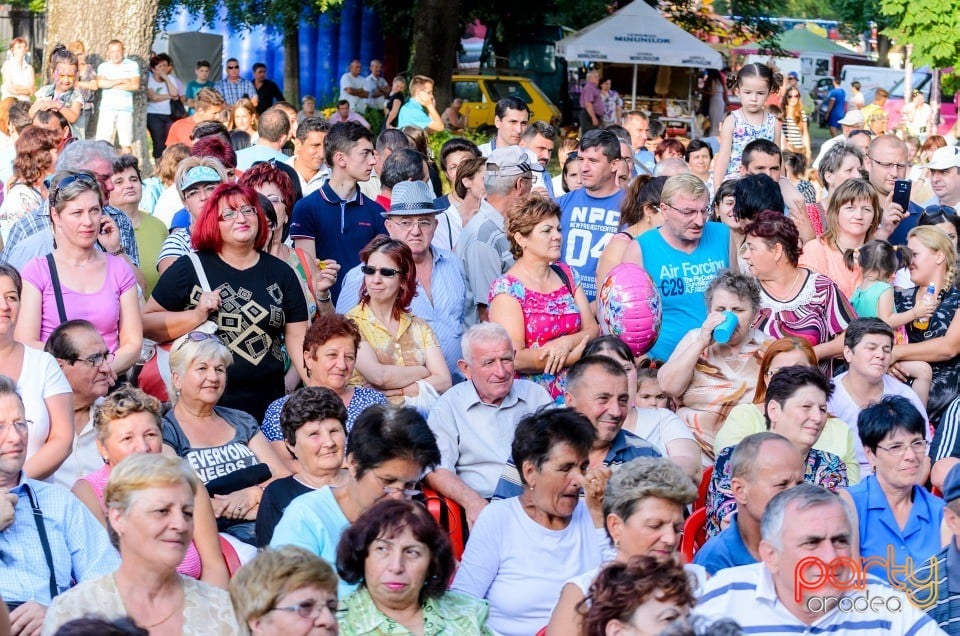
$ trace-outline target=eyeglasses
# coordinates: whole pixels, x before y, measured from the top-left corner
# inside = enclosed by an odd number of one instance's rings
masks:
[[[279,611],[295,613],[302,618],[307,619],[314,619],[326,610],[334,614],[336,613],[336,600],[332,599],[328,604],[322,604],[312,601],[306,601],[297,605],[280,607],[275,607],[268,611]]]
[[[97,178],[85,173],[78,173],[67,176],[60,181],[53,190],[50,195],[50,200],[51,206],[56,206],[60,193],[63,189],[67,188],[76,183],[80,183],[87,186],[90,190],[100,186]]]
[[[661,205],[671,208],[685,218],[691,219],[699,215],[707,216],[710,212],[709,206],[701,209],[680,209],[666,202],[661,202]]]
[[[266,195],[266,198],[274,204],[274,205],[283,203],[283,198],[279,195],[274,195],[276,194],[272,195]]]
[[[883,447],[878,444],[877,448],[888,453],[893,457],[902,457],[906,452],[908,448],[914,452],[917,456],[925,456],[929,445],[928,440],[917,440],[909,444],[900,443],[894,444],[888,447]]]
[[[398,269],[384,267],[380,268],[365,265],[361,265],[361,272],[366,276],[372,276],[378,273],[385,278],[391,278],[403,273]]]
[[[375,473],[373,473],[376,478],[381,484],[384,495],[393,495],[398,493],[402,493],[404,497],[408,499],[419,495],[422,491],[412,487],[417,485],[415,481],[398,487],[388,485],[393,482],[391,482],[381,477]]]
[[[235,70],[239,69],[239,66],[235,65],[231,65],[233,66],[227,66],[226,69],[229,70]]]
[[[220,344],[223,344],[219,337],[215,335],[200,331],[193,331],[186,334],[186,338],[177,348],[178,352],[187,342],[201,342],[209,340],[213,340]]]
[[[212,194],[216,188],[221,184],[217,183],[208,183],[189,189],[184,192],[184,199],[192,199],[200,195],[202,191],[208,195]]]
[[[882,168],[887,170],[893,167],[899,170],[906,170],[908,166],[908,163],[885,162],[880,161],[868,155],[872,162],[873,162]]]
[[[800,95],[796,93],[792,93],[787,95],[788,99],[795,99],[800,97]]]
[[[115,354],[111,352],[101,352],[89,356],[85,358],[74,358],[68,361],[72,365],[78,362],[82,362],[89,365],[94,368],[102,366],[105,362],[109,364],[113,362],[115,358]]]
[[[239,215],[246,217],[253,217],[257,216],[257,209],[252,206],[244,206],[237,210],[228,208],[222,211],[219,216],[220,220],[225,221],[234,220]]]
[[[420,230],[425,231],[433,227],[435,223],[435,219],[419,219],[415,221],[410,219],[396,219],[392,218],[391,221],[402,229],[407,231],[411,229],[415,226],[419,228]]]
[[[24,420],[22,421],[16,421],[8,424],[6,423],[0,423],[0,438],[6,435],[10,428],[14,429],[18,434],[25,435],[28,433],[30,425],[34,423],[29,420]]]

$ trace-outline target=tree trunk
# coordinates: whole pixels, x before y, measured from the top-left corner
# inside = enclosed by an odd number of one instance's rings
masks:
[[[879,66],[889,66],[889,61],[888,57],[891,45],[891,40],[886,36],[878,32],[877,39],[878,61]]]
[[[55,44],[79,40],[84,42],[88,59],[95,67],[105,59],[107,43],[115,38],[123,42],[126,56],[139,64],[141,71],[141,86],[134,96],[134,138],[133,153],[140,158],[142,168],[150,167],[146,131],[146,80],[149,69],[148,61],[154,37],[158,5],[158,0],[98,0],[94,2],[47,2],[47,38],[44,57],[45,61]],[[190,78],[180,78],[185,83]]]
[[[434,92],[438,111],[442,112],[450,102],[452,94],[451,77],[459,44],[459,14],[460,0],[419,0],[413,28],[413,49],[411,67],[411,74],[418,74],[430,77],[435,81]]]
[[[300,100],[299,75],[300,71],[299,60],[300,53],[299,46],[298,23],[295,22],[284,27],[284,58],[285,62],[284,77],[284,91],[286,100],[300,110]]]

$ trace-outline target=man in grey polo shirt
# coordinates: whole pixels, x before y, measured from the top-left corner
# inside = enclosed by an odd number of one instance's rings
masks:
[[[483,323],[469,328],[462,340],[463,359],[458,364],[467,381],[454,386],[441,396],[431,410],[428,423],[435,435],[441,452],[441,465],[425,478],[429,486],[463,506],[470,528],[493,493],[510,451],[517,423],[523,417],[552,402],[546,390],[535,382],[514,378],[514,349],[509,335],[503,327],[494,323]]]
[[[467,316],[468,325],[487,320],[488,296],[492,283],[515,263],[504,229],[506,212],[515,201],[531,191],[534,172],[543,172],[543,167],[523,149],[516,146],[495,149],[487,159],[484,181],[487,194],[478,211],[464,228],[456,247],[456,252],[463,262],[473,302]]]

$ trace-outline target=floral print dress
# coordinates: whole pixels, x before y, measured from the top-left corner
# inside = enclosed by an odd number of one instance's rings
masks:
[[[500,294],[507,294],[520,304],[524,317],[525,347],[533,349],[540,348],[551,341],[562,336],[576,333],[582,329],[581,315],[573,294],[565,281],[559,288],[548,293],[543,293],[526,289],[523,283],[516,277],[508,273],[493,282],[489,296],[490,301]],[[536,382],[545,388],[554,400],[562,397],[565,377],[565,369],[556,375],[544,373],[530,374],[517,374],[517,378],[525,378]],[[581,285],[579,276],[567,265],[559,263],[557,265],[564,273],[575,291]]]

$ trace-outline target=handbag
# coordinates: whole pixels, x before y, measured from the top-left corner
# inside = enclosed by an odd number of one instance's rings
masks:
[[[187,117],[187,113],[186,108],[180,98],[170,100],[170,117],[173,122]]]

